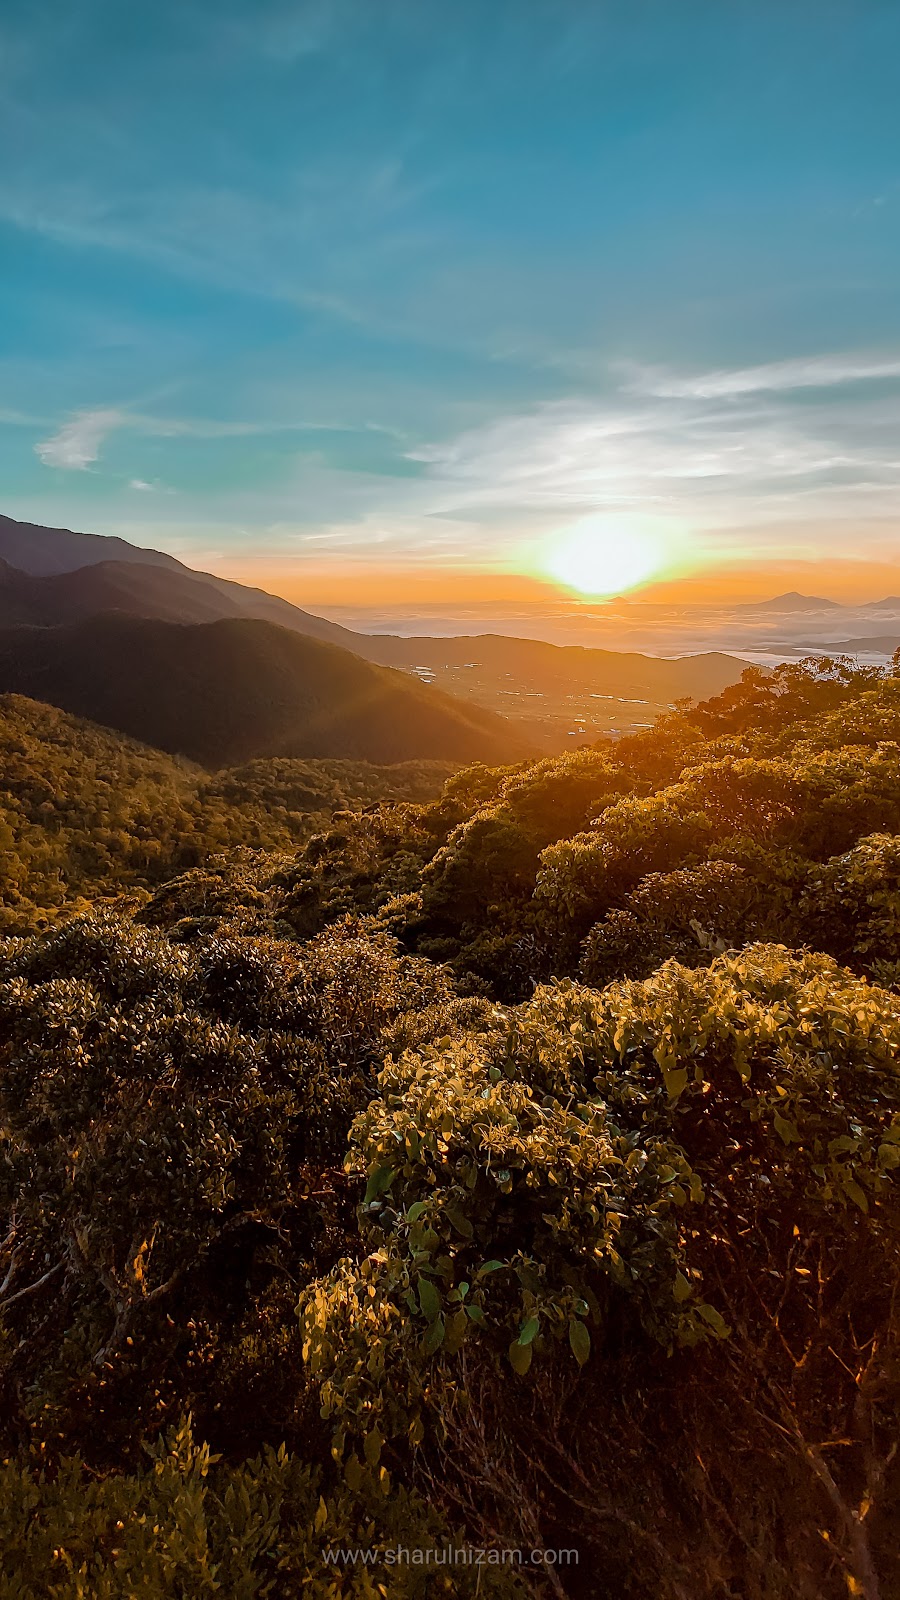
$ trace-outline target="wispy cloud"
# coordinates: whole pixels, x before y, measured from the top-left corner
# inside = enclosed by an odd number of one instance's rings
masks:
[[[320,433],[364,433],[374,430],[392,434],[392,430],[371,423],[349,424],[336,420],[256,420],[158,416],[109,407],[77,412],[49,437],[34,445],[35,452],[45,465],[58,469],[85,470],[99,459],[102,445],[111,431],[126,429],[144,438],[221,440],[289,434]],[[13,412],[0,411],[0,423],[35,424],[38,419]],[[130,488],[148,490],[157,486],[137,477],[129,481]]]
[[[865,381],[889,380],[900,377],[900,356],[870,356],[850,354],[796,359],[739,369],[720,369],[696,375],[679,375],[660,368],[627,365],[622,369],[631,392],[660,398],[713,399],[767,392],[786,392],[799,389],[826,388]]]
[[[860,552],[883,542],[900,518],[900,360],[848,353],[688,377],[670,373],[639,385],[633,367],[602,395],[563,398],[497,415],[483,424],[418,446],[396,434],[396,461],[417,464],[418,470],[378,473],[335,465],[327,450],[311,450],[304,433],[368,431],[368,423],[345,428],[337,420],[173,417],[125,408],[80,412],[37,448],[50,465],[82,468],[96,458],[111,426],[129,430],[135,440],[218,440],[238,450],[243,436],[295,434],[297,448],[280,451],[278,475],[205,497],[204,515],[227,543],[251,538],[259,549],[291,551],[338,549],[366,561],[375,549],[401,562],[415,552],[416,560],[519,560],[529,546],[586,514],[610,518],[626,540],[630,530],[649,527],[673,552],[736,551],[750,538],[755,550],[786,557],[800,549],[838,552],[851,536]],[[152,473],[131,477],[132,503],[141,496],[161,526],[175,520],[164,511],[168,492]],[[147,470],[139,455],[130,470]]]
[[[9,408],[0,408],[0,425],[33,427],[32,426],[45,426],[46,419],[40,418],[33,415]]]
[[[68,470],[85,470],[99,458],[101,447],[108,434],[126,420],[121,412],[113,409],[98,409],[81,412],[61,427],[57,433],[35,445],[35,452],[43,463],[52,468]]]
[[[361,428],[330,420],[310,420],[306,419],[268,420],[222,419],[199,417],[168,417],[129,412],[121,414],[121,422],[142,435],[158,438],[193,438],[210,440],[273,435],[278,433],[333,432],[349,432],[364,431],[370,424],[366,424]]]
[[[858,376],[900,379],[900,361],[824,357],[817,361],[717,374],[702,380],[639,390],[631,383],[603,400],[564,400],[506,417],[410,454],[425,465],[425,484],[433,514],[466,515],[474,521],[552,527],[592,512],[614,518],[626,537],[629,525],[647,522],[691,543],[722,530],[770,526],[795,527],[800,541],[817,520],[861,526],[870,518],[897,519],[900,497],[900,390],[896,384],[876,397],[840,386]],[[818,384],[828,374],[837,392],[801,401],[791,391],[812,385],[813,373]]]

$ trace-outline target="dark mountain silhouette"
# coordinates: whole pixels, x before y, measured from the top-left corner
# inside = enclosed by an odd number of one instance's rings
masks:
[[[852,654],[859,652],[880,653],[891,655],[900,645],[900,635],[896,634],[890,635],[865,636],[837,641],[816,647],[814,654],[825,652]]]
[[[245,614],[204,579],[155,565],[118,561],[110,561],[48,576],[30,575],[0,561],[0,625],[24,623],[47,626],[76,621],[108,611],[118,611],[142,617],[154,616],[159,620],[186,622],[212,621]]]
[[[195,626],[108,614],[61,627],[8,627],[0,631],[0,692],[20,693],[214,768],[266,756],[343,757],[386,763],[422,758],[501,764],[532,754],[525,740],[503,719],[331,645],[255,619],[228,619]]]
[[[823,597],[807,596],[795,591],[791,591],[768,600],[743,604],[734,609],[743,612],[773,612],[782,613],[841,609],[839,603]]]
[[[25,622],[48,625],[76,621],[111,610],[168,621],[198,623],[239,616],[259,618],[344,647],[371,661],[409,671],[421,666],[442,675],[442,686],[465,698],[492,699],[487,678],[492,675],[494,691],[503,690],[503,710],[521,715],[523,706],[510,704],[508,679],[514,680],[524,694],[560,695],[577,685],[592,694],[652,701],[661,707],[682,697],[705,698],[738,681],[746,663],[725,653],[712,652],[669,660],[645,655],[552,644],[497,635],[450,638],[373,636],[357,633],[309,613],[274,595],[188,568],[174,558],[109,537],[45,528],[0,516],[0,559],[9,564],[5,573],[0,570],[0,625]],[[475,660],[480,673],[459,671]]]
[[[182,566],[176,559],[162,552],[137,547],[116,536],[88,534],[19,521],[0,514],[0,557],[18,570],[32,575],[43,576],[72,571],[78,568],[112,560],[150,564],[177,570]]]
[[[363,637],[260,592],[195,572],[176,563],[175,569],[129,561],[104,561],[70,571],[46,576],[27,574],[0,560],[0,624],[24,622],[45,626],[81,620],[111,610],[151,619],[191,623],[252,616],[290,626],[292,630],[353,649]]]
[[[577,685],[607,696],[638,696],[665,703],[684,697],[698,698],[716,694],[739,678],[747,663],[724,653],[710,652],[673,659],[578,646],[560,646],[537,640],[486,634],[456,638],[370,636],[366,641],[366,655],[386,665],[423,667],[434,671],[474,667],[483,672],[508,673],[525,685],[543,685],[545,692]]]
[[[0,559],[20,575],[38,580],[29,592],[34,622],[72,621],[110,609],[121,609],[135,615],[188,622],[201,622],[234,616],[255,617],[289,627],[297,632],[355,649],[361,636],[259,590],[190,569],[169,555],[131,545],[117,537],[86,534],[22,523],[0,516]],[[0,595],[0,622],[7,617]]]

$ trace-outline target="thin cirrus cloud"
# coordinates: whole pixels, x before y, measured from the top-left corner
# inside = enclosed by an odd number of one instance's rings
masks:
[[[355,432],[371,430],[388,433],[394,431],[372,423],[350,427],[337,421],[319,420],[256,421],[158,417],[110,408],[79,411],[48,437],[34,444],[34,452],[45,466],[68,471],[86,471],[100,459],[103,444],[112,431],[126,429],[142,436],[163,439],[189,439],[220,440],[264,436],[282,433]],[[37,419],[0,412],[0,422],[34,423]],[[129,481],[129,488],[147,491],[158,487],[137,476]]]
[[[530,512],[540,522],[556,522],[590,511],[625,519],[644,518],[692,537],[702,530],[794,523],[799,535],[817,519],[853,518],[857,527],[868,518],[896,518],[900,483],[900,395],[893,389],[874,396],[853,386],[857,380],[900,378],[900,362],[849,356],[716,373],[701,379],[671,377],[638,387],[633,380],[604,400],[557,401],[517,415],[502,417],[448,441],[410,452],[423,465],[434,508],[489,519]],[[791,391],[815,387],[833,391],[801,401]]]
[[[589,512],[616,518],[623,530],[646,521],[687,548],[713,540],[737,545],[744,529],[778,525],[780,541],[793,524],[800,547],[819,523],[838,531],[821,535],[823,548],[852,522],[857,549],[886,537],[874,524],[896,521],[900,480],[900,359],[850,353],[696,375],[646,368],[616,369],[614,387],[602,396],[559,399],[495,415],[478,427],[415,446],[396,435],[397,463],[417,463],[416,473],[347,471],[327,458],[298,450],[291,480],[247,480],[240,494],[240,516],[274,551],[314,535],[323,548],[356,546],[360,560],[372,555],[372,528],[391,529],[390,542],[397,555],[439,550],[449,526],[458,552],[468,536],[471,560],[515,560],[524,540],[540,538]],[[240,420],[164,417],[111,408],[80,412],[35,448],[50,467],[82,470],[99,458],[104,439],[113,427],[164,442],[194,438],[228,441],[239,452],[243,436],[337,430],[341,425],[314,419]],[[204,515],[232,515],[236,507],[208,492]],[[148,497],[163,486],[136,475],[129,485]]]
[[[662,369],[627,366],[623,369],[631,392],[663,398],[713,399],[767,392],[787,392],[800,389],[829,388],[850,383],[895,379],[900,377],[900,356],[863,356],[827,355],[818,357],[793,359],[734,370],[722,369],[695,375],[678,376]]]
[[[84,471],[99,459],[102,445],[109,433],[124,423],[125,419],[119,411],[112,409],[97,409],[78,413],[54,434],[35,445],[35,452],[44,465],[58,469]]]
[[[208,438],[237,437],[270,431],[264,423],[206,421],[202,419],[169,419],[146,416],[113,408],[79,411],[53,434],[35,445],[35,453],[45,465],[56,469],[85,471],[99,459],[104,441],[113,430],[125,428],[146,435],[163,438],[189,437]],[[133,479],[130,486],[134,488],[150,487],[140,479]]]

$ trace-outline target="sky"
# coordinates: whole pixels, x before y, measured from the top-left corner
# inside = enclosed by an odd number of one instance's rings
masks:
[[[878,598],[900,575],[900,0],[153,0],[2,0],[0,25],[0,510],[24,519],[119,535],[302,599],[544,592],[548,583],[596,594],[682,581],[694,592],[766,593],[795,584],[837,597]]]

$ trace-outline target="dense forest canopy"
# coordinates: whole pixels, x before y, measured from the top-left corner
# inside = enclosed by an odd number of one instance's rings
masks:
[[[755,672],[710,702],[680,708],[645,732],[552,759],[453,771],[272,760],[210,775],[23,699],[2,702],[5,941],[0,946],[0,1425],[0,1509],[12,1596],[110,1596],[599,1596],[603,1600],[765,1600],[900,1595],[895,1529],[900,1505],[900,673],[834,660]],[[577,1553],[578,1560],[432,1569],[390,1561],[397,1546],[440,1552],[446,1545]],[[323,1552],[374,1551],[374,1565],[332,1564]]]
[[[387,799],[424,801],[437,796],[455,764],[426,761],[380,766],[347,760],[258,760],[214,774],[41,703],[7,694],[0,697],[0,930],[23,933],[72,912],[73,906],[126,893],[138,898],[182,869],[196,866],[218,852],[288,851],[327,823],[334,812]]]

